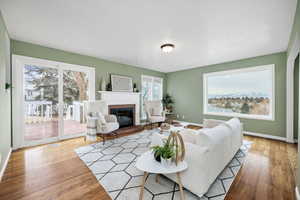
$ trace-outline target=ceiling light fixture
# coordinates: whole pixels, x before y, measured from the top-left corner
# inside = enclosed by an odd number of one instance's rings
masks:
[[[168,43],[166,44],[161,45],[161,49],[164,53],[168,53],[172,52],[175,47],[175,45],[173,44]]]

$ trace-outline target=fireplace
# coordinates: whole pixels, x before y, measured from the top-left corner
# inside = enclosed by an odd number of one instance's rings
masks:
[[[134,126],[135,124],[135,104],[128,104],[124,105],[109,105],[109,113],[115,115],[116,115],[118,122],[120,126],[120,128],[129,127]]]

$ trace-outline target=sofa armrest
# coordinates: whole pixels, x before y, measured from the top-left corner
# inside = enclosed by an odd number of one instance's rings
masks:
[[[118,118],[114,115],[106,115],[104,116],[107,123],[108,122],[118,122],[117,119]]]

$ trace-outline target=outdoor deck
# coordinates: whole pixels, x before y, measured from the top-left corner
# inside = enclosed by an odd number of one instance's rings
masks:
[[[58,135],[58,121],[57,119],[53,119],[49,121],[48,121],[32,123],[26,123],[25,128],[25,135],[24,137],[25,141],[39,140],[42,139],[59,136]],[[64,120],[64,135],[73,135],[81,133],[86,132],[86,124],[73,120]]]

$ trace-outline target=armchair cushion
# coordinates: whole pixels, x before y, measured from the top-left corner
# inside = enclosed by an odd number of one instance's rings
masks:
[[[149,119],[151,123],[164,122],[165,121],[165,117],[163,116],[150,116]]]
[[[152,110],[151,115],[154,116],[162,116],[162,108],[160,107],[153,107]]]
[[[111,133],[113,131],[117,130],[119,127],[119,123],[117,122],[110,122],[106,123],[106,124],[99,127],[98,125],[97,128],[97,132],[102,134]]]
[[[104,116],[107,123],[108,122],[118,122],[117,119],[118,118],[114,115],[106,115]]]

